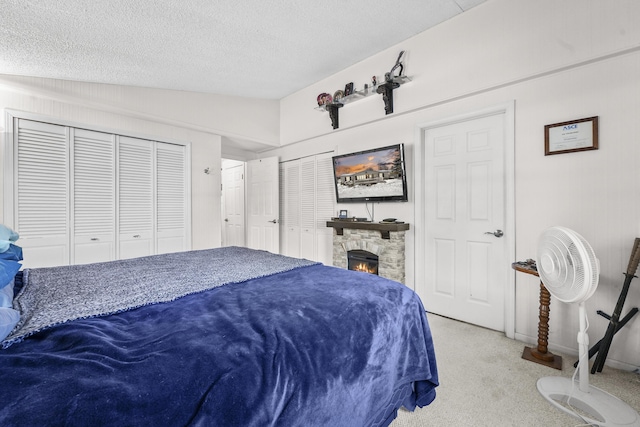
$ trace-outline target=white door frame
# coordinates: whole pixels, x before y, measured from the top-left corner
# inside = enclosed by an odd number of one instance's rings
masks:
[[[425,177],[426,171],[423,163],[425,139],[425,131],[429,129],[453,124],[500,113],[505,115],[504,143],[505,155],[505,226],[504,235],[507,258],[505,262],[506,289],[504,289],[505,301],[505,323],[504,328],[506,337],[515,339],[515,274],[509,265],[515,258],[515,127],[515,101],[511,101],[504,104],[497,105],[489,108],[425,123],[417,124],[415,131],[414,163],[415,181],[415,258],[414,262],[415,270],[414,275],[416,282],[419,277],[424,277],[424,264],[420,261],[425,254],[424,239],[419,236],[424,236],[426,225],[425,213],[422,209]]]

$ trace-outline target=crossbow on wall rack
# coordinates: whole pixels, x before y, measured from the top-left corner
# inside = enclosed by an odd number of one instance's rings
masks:
[[[384,74],[384,82],[380,84],[376,84],[370,89],[366,84],[364,89],[352,93],[338,99],[334,99],[317,107],[318,110],[329,112],[333,129],[339,128],[339,117],[338,110],[343,107],[346,103],[352,102],[369,96],[375,93],[382,94],[385,107],[385,112],[387,115],[393,113],[393,90],[411,80],[406,76],[402,75],[405,66],[400,62],[405,51],[401,51],[394,65],[389,72]],[[394,73],[399,69],[397,75]]]

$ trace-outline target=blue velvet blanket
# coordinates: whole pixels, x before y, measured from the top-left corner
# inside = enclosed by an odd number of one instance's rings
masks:
[[[434,398],[438,382],[434,350],[424,308],[416,294],[403,285],[377,276],[320,265],[311,265],[186,295],[173,301],[145,305],[114,314],[74,320],[48,327],[0,351],[0,426],[386,426],[395,418],[398,407],[427,406]]]
[[[14,305],[20,312],[20,320],[15,328],[2,344],[4,348],[34,333],[54,325],[77,319],[107,315],[161,302],[168,302],[184,296],[227,284],[265,276],[316,263],[308,260],[277,255],[266,251],[254,250],[242,247],[226,247],[215,249],[170,253],[100,263],[32,269],[24,270],[24,288],[15,296]]]

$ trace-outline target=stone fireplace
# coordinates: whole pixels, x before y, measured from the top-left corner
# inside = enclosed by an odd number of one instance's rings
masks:
[[[378,275],[404,284],[405,278],[405,231],[409,229],[409,224],[386,224],[365,222],[329,221],[326,226],[334,228],[333,243],[333,265],[339,267],[348,269],[348,252],[355,251],[367,252],[378,257]]]

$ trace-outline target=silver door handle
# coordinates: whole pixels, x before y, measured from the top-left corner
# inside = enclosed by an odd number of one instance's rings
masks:
[[[277,222],[277,221],[275,218],[274,220],[268,221],[268,222],[276,224]]]
[[[502,230],[499,229],[493,232],[489,231],[484,233],[484,234],[488,234],[493,235],[498,238],[502,237],[504,234]]]

